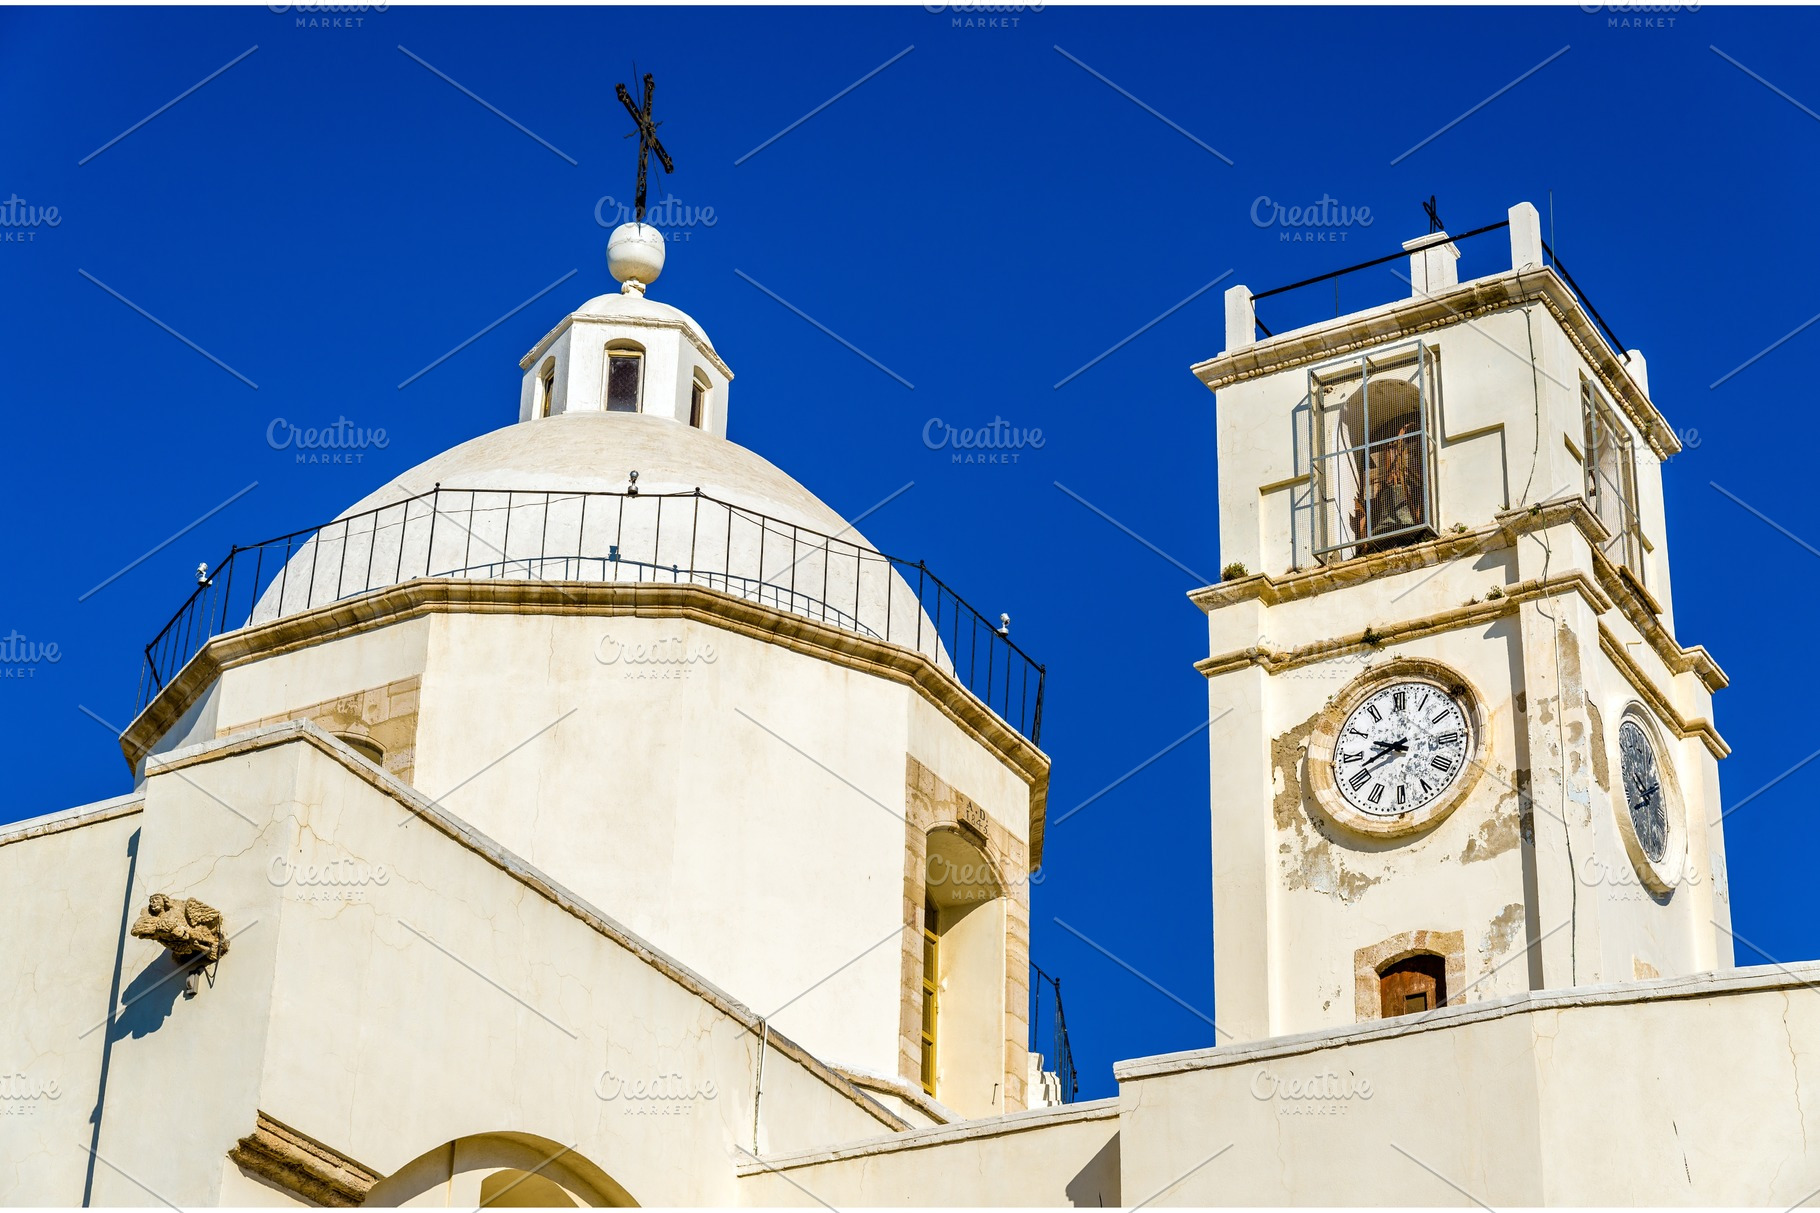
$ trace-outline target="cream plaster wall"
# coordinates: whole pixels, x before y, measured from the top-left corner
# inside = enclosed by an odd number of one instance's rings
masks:
[[[1248,667],[1210,678],[1215,785],[1213,842],[1215,857],[1216,1018],[1229,1039],[1250,1039],[1354,1022],[1354,952],[1394,935],[1417,930],[1467,932],[1466,981],[1479,984],[1460,996],[1481,999],[1528,988],[1526,966],[1506,963],[1527,945],[1522,926],[1524,883],[1510,626],[1508,621],[1486,629],[1444,634],[1350,658],[1341,657],[1260,678]],[[1459,671],[1489,706],[1485,732],[1490,745],[1470,796],[1451,814],[1428,831],[1391,843],[1352,834],[1324,813],[1310,785],[1305,748],[1316,717],[1348,684],[1393,660],[1410,656],[1439,661]],[[1268,1009],[1257,1007],[1255,939],[1263,937]],[[1267,738],[1266,766],[1250,766],[1251,784],[1234,778],[1260,741]],[[1227,940],[1238,939],[1239,965],[1224,964]],[[1232,884],[1220,878],[1250,862],[1261,872],[1235,872]],[[1224,766],[1229,750],[1239,755],[1232,768]]]
[[[124,884],[123,842],[142,837],[131,897],[135,913],[151,890],[201,898],[222,911],[232,947],[189,996],[167,952],[149,940],[121,939],[124,887],[102,914],[74,915],[61,905],[27,918],[12,953],[33,965],[42,996],[4,1011],[69,1079],[23,1148],[8,1147],[9,1203],[79,1201],[87,1137],[76,1128],[93,1107],[102,1042],[112,1040],[93,1204],[281,1203],[283,1196],[226,1158],[262,1112],[387,1175],[444,1143],[508,1132],[570,1145],[646,1203],[735,1203],[734,1147],[752,1148],[759,1023],[680,965],[617,931],[591,908],[311,726],[284,725],[152,762],[143,811],[0,845],[0,864],[54,863],[82,882]],[[895,1126],[891,1118],[773,1029],[766,1051],[757,1148],[786,1151],[861,1139]],[[106,1016],[114,948],[123,955],[121,1010],[113,1027],[80,1038],[77,1025]],[[312,884],[295,874],[333,864],[362,878]],[[656,1082],[666,1098],[638,1098],[635,1084]]]
[[[221,684],[218,679],[185,710],[178,720],[152,745],[150,752],[160,754],[211,740],[218,734]],[[134,767],[135,781],[143,779],[144,768],[142,759]]]
[[[895,949],[882,943],[898,931],[906,692],[873,678],[692,621],[446,615],[437,617],[419,724],[417,783],[455,813],[561,879],[661,948],[681,956],[765,1016],[785,1007],[775,1025],[833,1060],[888,1072],[895,1069],[898,989]],[[628,657],[641,649],[683,655],[676,663],[631,664]],[[534,736],[538,738],[483,773],[483,768]]]
[[[219,730],[226,733],[284,712],[424,674],[431,626],[428,619],[412,619],[346,636],[328,644],[315,644],[226,669],[219,680],[217,722]]]
[[[73,1206],[83,1203],[93,1137],[91,1119],[99,1097],[111,1038],[105,1023],[115,986],[131,979],[135,970],[118,966],[140,838],[143,801],[136,795],[10,826],[0,833],[0,887],[11,891],[8,913],[0,916],[0,950],[7,979],[0,983],[0,1157],[0,1203],[9,1206]]]
[[[1373,1025],[1119,1064],[1123,1204],[1155,1197],[1157,1205],[1592,1205],[1788,1205],[1820,1187],[1820,1157],[1804,1128],[1820,1110],[1814,1043],[1820,1036],[1820,1006],[1807,989],[1820,967],[1808,965],[1575,991],[1566,997],[1527,995],[1435,1013],[1416,1025]]]

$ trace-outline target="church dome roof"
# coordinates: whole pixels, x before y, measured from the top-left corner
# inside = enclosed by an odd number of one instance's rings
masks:
[[[624,492],[634,471],[640,493],[688,493],[698,488],[710,497],[790,523],[869,547],[841,515],[772,463],[744,447],[666,418],[641,414],[596,412],[567,414],[504,426],[431,457],[354,504],[339,517],[358,515],[429,491],[439,483],[447,490],[519,491],[535,493]]]
[[[711,350],[713,346],[704,329],[692,316],[673,306],[634,292],[612,292],[591,298],[579,307],[573,315],[588,318],[637,321],[641,320],[681,324],[697,341]]]

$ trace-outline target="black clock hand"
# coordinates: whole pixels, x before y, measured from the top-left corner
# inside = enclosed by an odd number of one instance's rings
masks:
[[[1362,769],[1367,772],[1378,763],[1396,753],[1406,753],[1408,743],[1406,739],[1394,743],[1376,742],[1370,743],[1381,752],[1367,762]]]

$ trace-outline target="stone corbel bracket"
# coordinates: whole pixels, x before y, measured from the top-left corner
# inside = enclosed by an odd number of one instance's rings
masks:
[[[257,1113],[255,1132],[241,1138],[229,1152],[229,1158],[249,1172],[323,1207],[352,1207],[361,1206],[381,1174],[261,1112]]]

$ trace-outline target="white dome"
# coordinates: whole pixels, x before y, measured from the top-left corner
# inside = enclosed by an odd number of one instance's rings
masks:
[[[916,648],[952,670],[947,650],[961,624],[959,603],[916,566],[894,566],[840,516],[781,470],[745,448],[667,419],[639,414],[581,413],[509,425],[432,457],[363,499],[311,535],[285,541],[277,575],[264,586],[250,622],[261,622],[420,577],[569,582],[676,582],[706,586],[866,636]],[[626,491],[635,471],[637,493]]]
[[[690,492],[699,487],[708,496],[863,546],[870,546],[843,518],[782,470],[748,449],[665,418],[640,414],[574,413],[505,426],[447,450],[414,467],[337,516],[348,517],[430,491],[438,482],[447,490],[514,490],[530,492],[624,492],[632,471],[638,471],[640,493]],[[626,296],[602,296],[617,302]],[[665,307],[642,301],[646,307]]]

